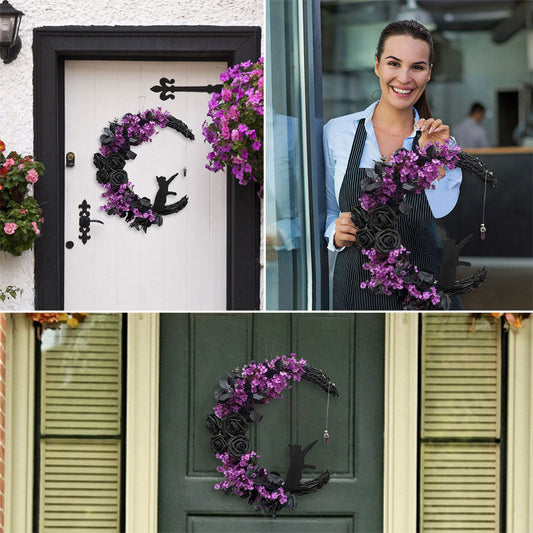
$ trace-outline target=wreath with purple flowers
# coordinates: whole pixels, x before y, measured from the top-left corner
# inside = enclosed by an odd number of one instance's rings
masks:
[[[352,209],[352,221],[358,229],[355,244],[369,260],[362,267],[370,272],[370,279],[359,284],[362,289],[371,289],[375,294],[395,295],[405,310],[449,309],[451,305],[450,295],[471,291],[480,286],[486,278],[487,272],[485,267],[459,281],[455,281],[455,264],[445,260],[444,264],[454,272],[444,272],[444,266],[437,281],[431,273],[422,271],[409,260],[410,251],[403,246],[400,234],[396,228],[398,217],[408,215],[412,207],[405,201],[406,194],[419,194],[424,190],[434,187],[434,181],[440,179],[441,168],[452,169],[458,167],[468,171],[495,187],[496,181],[492,172],[478,159],[462,150],[458,145],[451,146],[449,142],[429,144],[419,149],[418,142],[421,132],[417,131],[412,150],[401,148],[393,154],[389,163],[378,161],[373,169],[367,169],[361,187],[363,192],[358,205]],[[460,243],[460,248],[471,236]]]
[[[215,391],[216,404],[214,408],[214,414],[207,415],[206,426],[211,435],[210,447],[222,464],[216,470],[224,475],[224,480],[215,485],[215,490],[221,490],[227,495],[238,495],[266,515],[274,516],[283,508],[294,510],[296,506],[296,496],[314,493],[329,482],[330,474],[326,469],[318,477],[301,483],[301,469],[309,465],[303,465],[303,457],[314,445],[316,441],[307,446],[302,452],[299,445],[288,445],[291,452],[291,463],[285,479],[277,472],[269,472],[258,464],[259,455],[253,450],[247,433],[250,423],[259,423],[263,415],[256,411],[256,405],[268,404],[272,399],[282,398],[281,392],[291,387],[291,382],[306,380],[318,385],[329,395],[337,397],[339,393],[335,385],[322,371],[312,367],[303,359],[297,360],[293,353],[290,357],[282,356],[261,363],[251,362],[238,370],[229,373],[226,379],[220,381],[220,388]],[[293,464],[293,456],[299,457]]]
[[[147,141],[152,142],[151,137],[157,132],[156,128],[171,128],[190,140],[194,140],[194,135],[187,125],[167,112],[157,108],[135,114],[127,113],[120,119],[109,123],[100,137],[101,146],[99,152],[94,154],[93,163],[97,169],[96,180],[104,187],[105,191],[102,195],[108,202],[100,208],[110,215],[117,215],[129,222],[131,227],[145,232],[153,224],[161,226],[165,215],[176,213],[187,205],[188,200],[187,195],[172,204],[166,205],[167,196],[177,194],[168,190],[170,184],[177,175],[177,173],[167,179],[163,176],[156,176],[159,188],[153,203],[148,197],[140,197],[133,191],[134,185],[129,181],[128,174],[125,169],[126,161],[135,159],[137,154],[132,151],[132,146],[138,146]]]

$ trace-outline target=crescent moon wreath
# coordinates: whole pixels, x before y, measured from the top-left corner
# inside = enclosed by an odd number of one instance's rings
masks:
[[[452,240],[444,242],[445,258],[437,280],[431,273],[421,270],[409,260],[410,251],[402,245],[402,238],[396,227],[399,216],[409,216],[412,206],[405,201],[406,194],[419,194],[426,189],[434,188],[433,183],[440,178],[440,168],[452,169],[458,167],[471,173],[484,181],[494,187],[496,183],[493,173],[477,158],[465,152],[461,148],[446,141],[442,144],[434,143],[419,148],[418,143],[422,131],[417,131],[411,151],[401,148],[392,155],[390,163],[376,161],[374,169],[368,169],[361,183],[362,195],[357,204],[352,208],[351,217],[357,229],[355,244],[369,260],[362,267],[370,272],[370,278],[360,284],[360,288],[370,290],[376,294],[395,295],[405,310],[448,310],[451,305],[451,295],[472,291],[479,287],[487,277],[487,268],[483,268],[456,282],[456,269],[458,265],[471,266],[468,262],[459,261],[459,250],[471,239],[471,234],[457,245]],[[481,239],[485,237],[485,225],[481,223]]]
[[[312,480],[301,482],[302,468],[314,468],[314,465],[304,465],[304,457],[317,441],[312,442],[303,451],[299,445],[289,445],[291,462],[285,480],[276,472],[269,472],[260,466],[257,461],[260,455],[253,451],[247,434],[250,423],[258,423],[264,416],[255,410],[256,405],[267,404],[273,399],[282,398],[282,391],[292,386],[291,382],[306,380],[318,385],[329,395],[337,397],[339,393],[334,383],[322,371],[312,367],[303,359],[297,360],[293,353],[290,357],[284,356],[274,358],[263,363],[251,362],[238,370],[228,373],[227,379],[220,381],[220,389],[215,391],[216,404],[214,408],[214,414],[207,415],[206,426],[211,435],[210,447],[222,464],[216,470],[224,475],[224,480],[213,487],[218,490],[223,490],[226,495],[238,495],[266,515],[275,517],[277,512],[286,507],[293,511],[296,506],[296,495],[306,495],[317,491],[329,482],[330,473],[326,470]],[[324,432],[325,442],[330,435]]]
[[[187,205],[188,199],[186,195],[174,203],[166,205],[167,196],[177,194],[168,189],[178,172],[169,178],[162,176],[156,176],[159,188],[153,203],[146,197],[139,197],[133,190],[134,185],[129,181],[125,166],[127,160],[133,160],[137,155],[131,150],[131,146],[138,146],[147,141],[152,142],[151,137],[158,132],[156,128],[171,128],[188,139],[194,140],[194,135],[184,122],[174,117],[167,111],[157,108],[135,114],[127,113],[121,119],[109,123],[100,137],[101,146],[99,152],[94,154],[93,163],[97,169],[96,180],[104,187],[105,191],[102,195],[108,202],[100,208],[110,215],[117,215],[129,222],[131,227],[145,232],[153,224],[161,226],[165,215],[176,213]]]

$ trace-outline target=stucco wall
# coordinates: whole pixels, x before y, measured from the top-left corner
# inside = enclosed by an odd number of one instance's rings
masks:
[[[7,151],[15,150],[24,155],[33,153],[33,89],[32,72],[33,68],[32,45],[33,28],[37,27],[65,25],[182,25],[261,26],[264,30],[263,17],[263,0],[92,0],[86,3],[75,0],[9,0],[12,5],[26,14],[22,19],[20,34],[22,42],[21,52],[15,61],[7,65],[0,62],[0,139],[5,142]],[[23,288],[25,293],[20,297],[0,303],[0,309],[28,310],[34,307],[34,257],[32,251],[27,251],[17,258],[0,251],[0,288],[13,285]],[[46,231],[46,222],[43,231]]]

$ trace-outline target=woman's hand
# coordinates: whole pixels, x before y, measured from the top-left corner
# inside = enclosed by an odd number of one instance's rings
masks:
[[[356,238],[355,236],[358,229],[354,224],[351,218],[351,212],[342,212],[335,222],[334,244],[337,248],[344,247],[351,247],[355,242]]]
[[[420,118],[415,125],[415,128],[422,131],[422,134],[419,140],[419,146],[423,147],[430,143],[438,142],[442,143],[450,137],[450,127],[442,123],[442,119],[435,119],[431,118],[427,119]]]

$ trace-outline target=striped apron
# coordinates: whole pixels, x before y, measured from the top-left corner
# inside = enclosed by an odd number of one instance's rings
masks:
[[[333,308],[337,310],[402,310],[401,304],[396,296],[378,295],[372,293],[370,289],[360,289],[361,282],[371,279],[369,272],[361,267],[368,260],[355,245],[347,248],[337,254],[333,280]],[[411,252],[410,257],[411,263],[417,265],[418,269],[432,273],[437,279],[444,256],[442,243],[426,195],[423,193],[406,195],[406,200],[412,207],[410,215],[398,215],[398,230],[402,238],[402,244]],[[341,212],[347,212],[357,205],[362,194],[360,185],[366,169],[358,168],[366,139],[366,131],[363,118],[358,124],[345,174],[339,194],[339,206]]]

